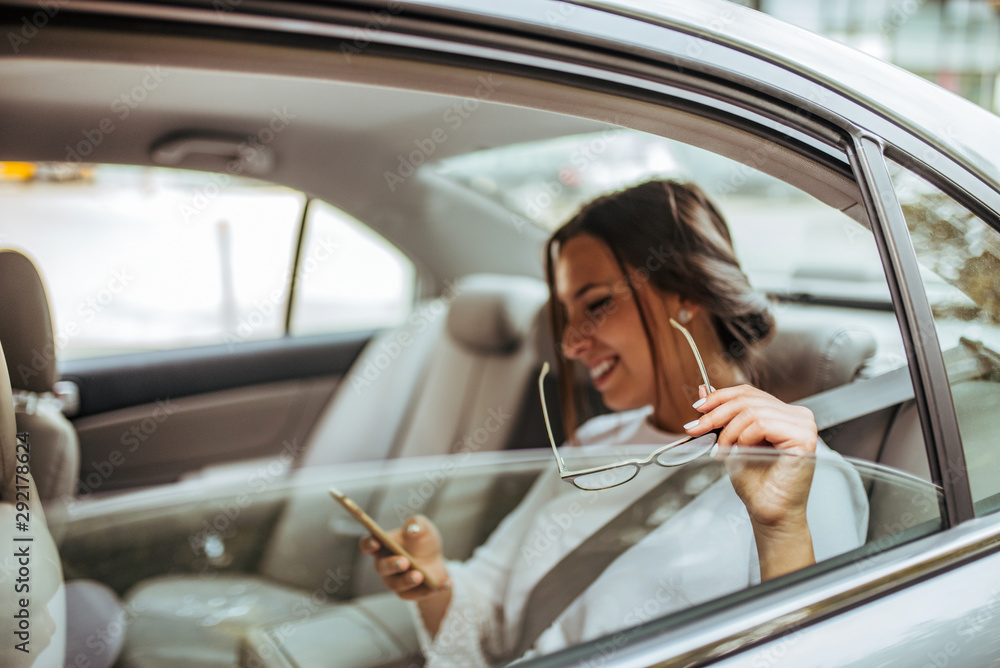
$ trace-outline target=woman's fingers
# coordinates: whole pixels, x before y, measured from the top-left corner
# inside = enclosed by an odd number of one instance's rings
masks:
[[[359,549],[363,554],[370,555],[376,554],[381,548],[381,544],[373,536],[369,535],[361,538],[359,542]]]
[[[432,523],[425,517],[418,515],[407,520],[402,527],[386,532],[389,536],[409,552],[422,568],[429,569],[439,583],[438,589],[432,589],[425,585],[425,575],[414,568],[408,558],[395,554],[370,535],[360,539],[359,548],[362,553],[372,556],[374,569],[389,589],[405,600],[418,600],[434,594],[441,589],[450,589],[451,583],[442,557],[440,535]]]
[[[394,555],[375,559],[375,568],[377,573],[384,578],[406,572],[410,567],[409,561],[404,557]]]
[[[719,446],[744,445],[772,445],[779,449],[794,449],[807,452],[815,452],[817,436],[815,420],[811,412],[804,407],[785,404],[771,395],[750,386],[745,385],[714,391],[696,409],[704,413],[697,421],[685,425],[685,430],[696,437],[715,429],[720,429]]]

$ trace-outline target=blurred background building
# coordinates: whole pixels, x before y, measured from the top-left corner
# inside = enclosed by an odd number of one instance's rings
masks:
[[[845,43],[913,72],[994,112],[1000,109],[1000,0],[734,0],[736,2]]]

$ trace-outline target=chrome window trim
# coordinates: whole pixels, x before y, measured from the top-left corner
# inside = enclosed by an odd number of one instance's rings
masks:
[[[886,274],[897,318],[900,323],[911,375],[916,392],[915,399],[922,426],[932,481],[943,488],[943,515],[946,527],[954,526],[975,516],[963,448],[946,369],[930,304],[923,286],[920,268],[883,154],[884,144],[879,138],[864,136],[858,139],[855,157],[859,171],[864,177],[863,190],[870,218],[883,221],[881,225],[872,224],[877,245],[887,270]]]

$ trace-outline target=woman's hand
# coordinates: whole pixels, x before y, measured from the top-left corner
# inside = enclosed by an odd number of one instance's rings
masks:
[[[425,584],[423,574],[414,568],[407,558],[399,556],[380,544],[376,538],[370,535],[360,539],[360,552],[374,556],[374,569],[389,589],[405,600],[419,600],[434,596],[450,589],[450,581],[442,552],[442,542],[438,529],[425,517],[421,515],[410,518],[401,528],[386,532],[419,562],[420,566],[436,577],[442,585],[437,589],[432,589]]]
[[[769,446],[789,454],[761,461],[735,457],[724,458],[734,488],[746,507],[753,527],[761,563],[762,578],[767,579],[813,563],[811,536],[806,517],[806,507],[815,465],[814,455],[818,437],[814,415],[806,408],[787,404],[748,384],[714,391],[694,405],[704,415],[695,422],[684,426],[688,434],[697,436],[722,427],[718,441],[720,448],[736,446]]]

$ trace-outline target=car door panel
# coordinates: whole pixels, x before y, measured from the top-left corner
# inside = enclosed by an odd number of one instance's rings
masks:
[[[83,455],[81,466],[80,494],[85,496],[95,492],[171,482],[194,469],[258,458],[279,458],[283,467],[294,460],[302,450],[310,428],[338,385],[339,375],[314,379],[294,380],[202,394],[178,399],[168,399],[82,418],[75,423]]]
[[[912,586],[713,664],[722,668],[780,668],[784,666],[890,667],[969,668],[994,665],[1000,649],[1000,554],[995,554]]]
[[[289,462],[299,454],[314,423],[339,382],[370,337],[370,332],[244,344],[234,349],[222,346],[69,362],[60,367],[63,379],[75,382],[80,392],[80,411],[73,421],[81,441],[81,495],[177,480],[183,474],[214,465],[264,457],[285,457]]]

